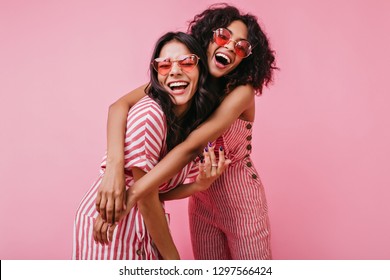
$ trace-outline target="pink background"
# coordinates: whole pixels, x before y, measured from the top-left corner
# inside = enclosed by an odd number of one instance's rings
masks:
[[[266,188],[272,228],[272,246],[275,259],[390,259],[390,205],[389,145],[390,141],[389,49],[390,1],[304,1],[236,1],[230,2],[258,16],[276,51],[280,70],[276,76],[274,85],[257,99],[257,114],[254,138],[254,160]],[[172,0],[160,1],[43,1],[0,0],[0,128],[1,134],[0,189],[0,259],[69,259],[71,255],[73,217],[81,197],[98,175],[98,167],[105,148],[106,119],[108,106],[122,95],[147,80],[147,66],[153,45],[159,36],[169,30],[185,30],[187,20],[214,2],[205,0],[189,1]],[[183,259],[192,258],[188,232],[186,204],[184,200],[169,204],[172,220],[172,230]]]

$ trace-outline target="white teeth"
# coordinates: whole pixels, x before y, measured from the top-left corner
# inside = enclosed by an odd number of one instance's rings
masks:
[[[227,62],[228,63],[230,63],[230,58],[226,55],[222,53],[216,53],[216,56],[219,56],[224,58]]]
[[[169,87],[176,87],[185,86],[189,84],[185,82],[184,82],[173,82],[169,84]]]

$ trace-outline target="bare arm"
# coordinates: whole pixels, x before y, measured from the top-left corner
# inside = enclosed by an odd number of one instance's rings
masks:
[[[167,260],[180,259],[180,257],[169,230],[169,227],[165,216],[165,212],[159,199],[158,187],[153,190],[143,198],[138,201],[138,206],[139,210],[142,215],[147,229],[151,237],[162,257]],[[133,174],[136,181],[146,174],[145,172],[138,168],[132,168]]]
[[[180,257],[169,230],[169,227],[165,216],[165,212],[159,198],[158,187],[150,192],[138,201],[138,207],[145,223],[146,227],[163,259],[169,260],[180,259]],[[103,245],[108,245],[112,240],[114,231],[116,227],[116,224],[110,226],[109,224],[102,219],[99,214],[94,224],[94,229],[93,234],[94,240]],[[136,181],[146,174],[144,171],[136,167],[135,166],[132,170],[135,182]],[[124,216],[128,215],[131,209],[129,206],[123,213]]]
[[[214,147],[210,147],[206,153],[204,150],[204,162],[199,163],[199,174],[196,179],[195,183],[181,185],[168,192],[159,195],[161,201],[173,200],[182,199],[190,196],[198,192],[207,190],[211,185],[224,171],[228,167],[231,162],[229,159],[225,159],[224,150],[222,149],[218,149],[219,157],[218,163],[216,163],[216,158],[214,152]],[[214,163],[218,167],[213,167]]]
[[[122,163],[124,160],[124,140],[126,129],[126,125],[127,115],[130,108],[136,104],[139,100],[145,96],[145,91],[146,85],[143,85],[138,88],[132,91],[119,99],[114,103],[110,105],[108,114],[107,127],[107,167],[113,163]]]
[[[103,220],[110,222],[108,223],[118,222],[126,202],[124,172],[124,141],[126,129],[126,122],[129,109],[143,97],[145,96],[144,90],[147,85],[143,85],[127,94],[118,100],[109,107],[107,126],[107,163],[106,170],[97,194],[96,205],[97,210],[100,214]],[[114,219],[116,215],[119,219]]]
[[[254,92],[252,86],[240,86],[231,92],[224,100],[211,117],[198,128],[191,133],[184,142],[177,146],[166,156],[147,174],[137,181],[127,196],[127,207],[133,207],[136,201],[147,193],[172,177],[178,172],[201,151],[208,141],[213,141],[218,137],[248,108],[254,103]]]

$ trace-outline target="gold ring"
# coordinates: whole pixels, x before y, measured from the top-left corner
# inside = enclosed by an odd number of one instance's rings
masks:
[[[212,164],[212,167],[218,167],[218,164]]]

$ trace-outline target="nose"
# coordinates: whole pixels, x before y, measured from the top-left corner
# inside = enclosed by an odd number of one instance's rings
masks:
[[[172,66],[169,74],[172,75],[177,75],[182,73],[181,67],[180,67],[178,62],[176,61],[172,63]]]
[[[226,43],[224,47],[228,49],[229,50],[234,51],[234,47],[236,43],[234,40],[230,39],[229,42]]]

